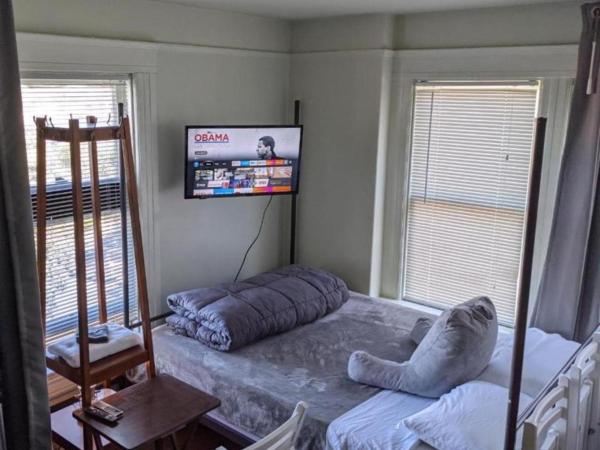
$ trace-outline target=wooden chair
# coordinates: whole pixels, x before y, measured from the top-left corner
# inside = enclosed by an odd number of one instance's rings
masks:
[[[254,444],[244,450],[294,450],[298,435],[302,427],[303,422],[308,405],[304,402],[299,402],[296,406],[292,415],[287,421],[275,430]],[[226,450],[224,447],[220,447],[216,450]]]

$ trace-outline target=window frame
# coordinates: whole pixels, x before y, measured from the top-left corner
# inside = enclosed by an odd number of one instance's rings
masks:
[[[39,78],[60,78],[66,74],[66,78],[92,79],[129,78],[131,85],[131,103],[133,135],[133,146],[138,187],[138,195],[148,290],[150,302],[150,313],[153,314],[161,308],[159,303],[161,288],[160,280],[159,233],[156,223],[158,219],[157,177],[158,163],[157,144],[158,140],[157,129],[156,81],[157,67],[157,48],[152,45],[105,39],[71,37],[17,32],[17,43],[21,76]]]
[[[422,305],[401,298],[405,260],[404,255],[408,199],[411,138],[415,83],[422,80],[451,81],[509,82],[516,80],[530,80],[539,81],[541,85],[538,106],[538,116],[548,117],[550,128],[553,124],[556,130],[546,135],[541,198],[538,213],[538,225],[536,235],[536,256],[534,260],[534,274],[531,294],[534,299],[537,292],[537,279],[545,253],[545,237],[549,232],[557,178],[570,100],[566,93],[575,76],[577,46],[572,45],[526,47],[447,49],[435,50],[405,50],[394,52],[391,87],[390,122],[386,160],[385,182],[384,217],[381,231],[384,241],[389,242],[375,258],[380,258],[382,268],[377,280],[371,280],[371,284],[380,283],[379,296],[413,305]]]
[[[54,73],[38,72],[40,73],[22,72],[21,79],[32,80],[58,80],[65,82],[83,80],[111,80],[126,81],[129,92],[130,108],[132,119],[132,136],[136,136],[135,116],[133,112],[133,83],[131,75],[97,75],[88,73],[83,75],[79,74]],[[72,196],[72,182],[46,184],[48,197],[47,202],[47,220],[53,221],[54,219],[73,218],[73,212],[70,203]],[[47,319],[46,330],[53,324],[57,335],[52,338],[50,342],[60,338],[66,331],[74,329],[68,323],[77,323],[77,312],[76,310],[65,316],[61,316],[61,319]],[[105,178],[101,177],[99,181],[99,189],[101,194],[106,194],[111,192],[120,191],[121,181],[119,177],[111,177]],[[82,187],[84,214],[92,214],[92,203],[91,180],[83,180]],[[110,195],[101,195],[101,212],[120,209],[121,203],[120,196],[118,199]],[[31,186],[30,193],[33,220],[37,220],[37,186]],[[99,316],[99,305],[94,301],[88,307],[88,316]],[[115,304],[122,305],[123,299],[114,302],[107,298],[107,305],[110,320],[110,310]],[[59,206],[68,201],[69,207]],[[136,150],[134,145],[133,151],[135,155]],[[133,308],[130,303],[130,313]],[[99,121],[105,119],[98,117]],[[131,260],[128,265],[132,267]],[[130,302],[135,299],[130,297]],[[53,209],[59,209],[55,213]],[[59,324],[64,324],[57,328]],[[58,204],[58,208],[54,206]],[[134,281],[130,279],[130,283]]]
[[[513,79],[509,80],[454,80],[450,82],[435,80],[418,80],[414,81],[412,91],[412,111],[409,136],[407,146],[408,169],[407,174],[407,183],[405,203],[407,205],[403,212],[403,221],[402,225],[404,232],[403,238],[401,242],[402,246],[402,261],[404,262],[400,267],[401,272],[399,278],[400,282],[398,298],[403,301],[420,304],[432,308],[441,309],[440,304],[423,299],[413,298],[405,295],[406,287],[406,282],[408,250],[409,244],[408,227],[410,208],[408,207],[410,200],[410,178],[412,175],[412,170],[411,163],[412,159],[414,122],[414,110],[416,103],[416,96],[417,86],[451,84],[471,86],[510,85],[537,85],[536,102],[536,110],[533,117],[539,117],[540,113],[540,100],[543,84],[541,80],[520,80]],[[533,143],[535,131],[533,126],[534,122],[534,118],[532,118],[532,143]],[[464,206],[477,206],[473,203],[463,203]],[[523,220],[525,220],[526,208],[523,211]],[[517,292],[517,286],[515,283],[515,300]],[[524,235],[524,226],[521,235],[521,240]],[[511,325],[503,321],[502,325]],[[521,250],[522,252],[523,243],[521,243]]]

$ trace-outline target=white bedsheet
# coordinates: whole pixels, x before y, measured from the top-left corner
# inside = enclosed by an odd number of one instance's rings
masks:
[[[382,391],[338,418],[329,425],[327,432],[327,442],[328,450],[413,450],[432,449],[427,445],[420,442],[416,435],[402,425],[402,420],[426,408],[437,401],[435,400],[401,392],[387,391]]]
[[[528,328],[526,335],[524,358],[524,364],[522,380],[522,392],[534,398],[538,395],[545,386],[558,372],[579,347],[579,343],[567,340],[557,334],[550,334],[536,328]],[[488,366],[477,379],[499,385],[508,388],[510,378],[512,358],[513,334],[499,336],[495,351]]]
[[[403,419],[423,410],[437,401],[401,392],[383,391],[337,418],[328,426],[327,441],[328,450],[424,450],[432,448],[418,439],[415,435],[400,423]],[[556,374],[578,347],[578,343],[566,340],[559,335],[546,333],[536,328],[529,328],[526,336],[525,357],[522,392],[534,398],[539,392]],[[489,365],[477,379],[490,382],[508,388],[511,368],[513,334],[500,333]]]

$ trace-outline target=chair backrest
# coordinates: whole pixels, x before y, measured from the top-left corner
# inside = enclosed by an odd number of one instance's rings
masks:
[[[600,337],[595,335],[594,340],[579,352],[573,363],[564,374],[559,375],[558,386],[544,396],[524,425],[523,444],[523,450],[583,450],[596,448],[594,443],[589,441],[590,431],[598,422],[600,402]]]
[[[249,447],[245,450],[293,450],[295,447],[296,441],[303,422],[308,405],[303,402],[299,402],[296,406],[292,415],[287,421],[271,433]]]
[[[578,418],[576,436],[577,434],[576,447],[577,450],[584,450],[587,448],[593,448],[588,446],[588,439],[590,427],[590,422],[592,406],[592,394],[594,389],[594,385],[589,379],[583,382],[580,390]]]
[[[565,448],[566,438],[566,427],[569,389],[568,388],[568,379],[565,375],[561,375],[558,386],[553,389],[544,396],[524,425],[523,440],[523,450],[536,450],[549,449],[556,450]]]
[[[594,368],[588,377],[592,384],[592,391],[590,397],[591,406],[589,410],[589,417],[587,418],[589,429],[589,431],[586,435],[586,443],[585,448],[590,450],[600,448],[600,330],[597,329],[592,338],[592,344],[596,344],[596,353],[589,357],[594,360]]]
[[[578,387],[579,392],[578,396],[577,409],[574,413],[576,421],[575,424],[575,437],[572,445],[575,450],[583,450],[589,447],[591,443],[588,442],[589,430],[597,421],[599,405],[593,403],[595,398],[596,403],[599,399],[598,392],[600,381],[599,363],[600,355],[600,345],[596,334],[593,340],[579,353],[569,371],[571,377],[578,380]]]

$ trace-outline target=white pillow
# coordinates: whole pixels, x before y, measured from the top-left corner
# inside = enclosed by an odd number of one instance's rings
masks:
[[[403,425],[417,435],[419,439],[439,450],[502,450],[503,448],[508,398],[508,390],[501,386],[481,381],[471,381],[455,388],[448,393],[440,397],[438,401],[425,409],[403,420]],[[527,395],[523,393],[520,398],[519,409],[525,408],[533,399]]]
[[[524,365],[522,379],[522,392],[535,398],[545,386],[559,371],[578,348],[580,344],[568,340],[557,334],[550,334],[536,328],[529,328],[526,333],[524,356]],[[477,380],[485,381],[505,387],[509,386],[512,358],[513,335],[499,337],[496,348],[488,365]]]

